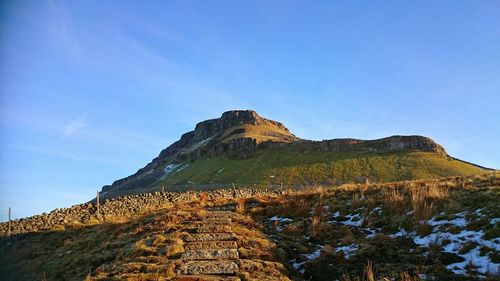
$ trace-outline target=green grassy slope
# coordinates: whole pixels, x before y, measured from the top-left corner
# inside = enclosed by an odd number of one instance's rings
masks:
[[[267,149],[248,159],[233,159],[226,154],[210,158],[206,157],[191,163],[174,173],[157,185],[169,185],[188,182],[197,184],[212,183],[265,184],[271,183],[296,184],[314,184],[323,183],[354,182],[358,181],[360,176],[373,176],[380,182],[410,179],[424,179],[449,176],[472,174],[484,171],[480,168],[457,160],[445,158],[434,153],[428,152],[385,153],[387,154],[359,152],[344,153],[332,152],[309,152],[305,153],[290,151],[282,149]]]

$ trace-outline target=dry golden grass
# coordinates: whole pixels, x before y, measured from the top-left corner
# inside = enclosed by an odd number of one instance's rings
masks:
[[[362,206],[363,206],[363,201],[359,193],[354,193],[352,198],[351,205],[353,209],[357,209]]]
[[[318,228],[321,223],[321,217],[319,216],[314,216],[312,217],[311,226],[311,237],[316,238],[318,234]]]
[[[373,266],[371,262],[369,261],[366,266],[364,270],[363,277],[364,280],[371,281],[375,281],[375,275],[373,271]]]
[[[317,201],[317,203],[314,208],[312,213],[311,226],[311,237],[316,238],[318,234],[318,229],[323,220],[324,212],[324,189],[322,188],[318,188],[317,191],[318,196]]]
[[[246,198],[239,198],[237,199],[236,200],[236,207],[235,211],[240,214],[243,214],[245,211],[245,206]]]
[[[403,190],[398,188],[388,188],[382,190],[382,195],[384,204],[389,211],[394,214],[403,214],[406,208],[406,201],[405,194]]]
[[[411,190],[411,200],[412,208],[415,220],[420,221],[425,220],[429,220],[436,211],[435,204],[436,201],[446,200],[449,196],[449,192],[447,188],[441,188],[435,185],[429,185],[431,186],[419,187],[413,187]]]
[[[255,126],[250,124],[246,124],[239,126],[234,127],[234,130],[227,130],[219,139],[224,142],[228,142],[233,139],[245,137],[250,137],[255,139],[259,143],[266,141],[288,141],[291,139],[297,139],[291,133],[269,122],[265,121],[265,124],[259,124],[259,126]],[[239,129],[243,129],[244,131],[238,134],[230,134]]]
[[[202,192],[201,194],[200,192],[199,199],[199,206],[201,207],[205,207],[207,203],[208,199],[208,194],[204,192]]]
[[[378,281],[376,280],[383,281],[389,281],[393,280],[402,281],[418,281],[422,280],[417,276],[413,277],[408,273],[406,272],[401,272],[399,275],[399,279],[390,278],[382,276],[377,276],[374,270],[372,262],[368,261],[366,265],[363,270],[363,275],[360,277],[352,277],[348,274],[346,273],[342,276],[341,280],[344,281]]]
[[[209,193],[193,193],[193,199],[178,204],[174,207],[156,206],[156,211],[124,216],[104,216],[100,219],[94,218],[87,224],[77,224],[46,233],[29,233],[15,247],[2,249],[9,260],[2,258],[0,263],[16,265],[6,269],[14,273],[18,271],[27,274],[25,279],[8,277],[4,280],[41,280],[41,272],[47,272],[46,279],[51,280],[68,272],[79,280],[88,279],[89,268],[93,268],[90,276],[92,280],[105,280],[127,265],[131,271],[152,271],[145,273],[136,272],[122,273],[115,278],[123,280],[157,280],[158,276],[173,277],[175,265],[173,261],[184,250],[181,236],[175,236],[172,232],[178,232],[180,222],[202,216],[205,211],[202,206],[236,203],[236,212],[248,213],[257,218],[276,216],[290,217],[295,221],[279,225],[284,229],[277,235],[291,235],[284,240],[306,245],[305,253],[310,253],[312,248],[301,239],[309,235],[325,245],[321,254],[336,256],[335,246],[365,243],[364,236],[354,229],[332,224],[330,214],[338,212],[343,216],[354,213],[359,214],[364,213],[363,224],[373,216],[373,227],[384,226],[386,222],[400,227],[404,218],[408,223],[409,229],[425,236],[433,228],[425,222],[438,212],[450,210],[459,211],[465,206],[482,207],[494,190],[482,183],[486,181],[491,182],[498,179],[485,176],[423,181],[413,181],[383,185],[347,185],[339,187],[312,187],[306,191],[292,192],[282,195],[251,198],[214,200]],[[275,242],[267,240],[256,220],[254,231],[234,228],[238,235],[242,237],[247,258],[270,255],[270,250],[276,247]],[[373,208],[385,205],[395,213],[403,214],[412,209],[414,218],[398,215],[390,215],[383,209],[378,216],[369,213]],[[365,276],[343,280],[370,280],[370,275],[384,281],[377,271],[373,272],[376,267],[374,263],[370,269],[373,275],[368,274],[365,267]],[[286,249],[284,263],[294,257],[287,247],[293,244],[279,244],[279,248]],[[410,281],[419,280],[403,271],[395,280]],[[373,245],[390,244],[383,241],[385,234],[379,234],[373,240]],[[356,261],[355,268],[360,269],[350,272],[362,275],[363,261]],[[393,272],[400,272],[408,269],[396,267]],[[478,182],[484,187],[479,189],[472,186]],[[43,256],[44,252],[54,253],[49,257]],[[367,207],[362,211],[354,209],[362,206]],[[253,224],[244,220],[244,226]],[[490,200],[487,204],[494,205],[494,200]],[[387,229],[389,234],[397,229]],[[30,265],[22,261],[30,259]],[[159,265],[152,267],[146,263]],[[383,272],[388,273],[387,266]],[[70,249],[72,254],[66,254]]]
[[[305,217],[309,216],[309,212],[311,211],[312,200],[306,197],[298,198],[300,197],[292,198],[285,197],[279,201],[278,199],[278,203],[275,207],[279,209],[281,214],[285,216],[296,217]]]

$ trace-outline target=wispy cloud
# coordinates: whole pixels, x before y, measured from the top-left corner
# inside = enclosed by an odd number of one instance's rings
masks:
[[[72,120],[64,126],[63,131],[63,138],[66,138],[77,133],[82,129],[86,127],[87,127],[87,123],[85,122],[86,116],[86,114],[82,114],[77,118]]]
[[[73,23],[73,17],[70,10],[66,7],[60,2],[56,2],[52,0],[48,1],[49,11],[49,16],[50,20],[48,24],[48,31],[50,39],[53,43],[61,48],[71,56],[78,59],[82,57],[82,50],[81,45],[78,39],[77,31]]]

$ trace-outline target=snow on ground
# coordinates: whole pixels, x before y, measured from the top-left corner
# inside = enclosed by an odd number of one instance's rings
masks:
[[[359,227],[362,225],[363,221],[362,216],[359,214],[350,214],[346,215],[347,220],[339,222],[345,225],[357,227]]]
[[[289,218],[277,216],[274,216],[268,219],[270,221],[287,222],[292,222],[293,220]]]
[[[340,215],[340,211],[337,211],[331,215],[333,219],[338,218]]]
[[[371,212],[370,211],[370,215],[376,214],[380,215],[382,212],[382,208],[380,206],[376,206],[378,207],[373,208]]]
[[[363,222],[362,215],[358,214],[348,214],[344,216],[347,220],[338,220],[339,217],[341,217],[340,212],[338,211],[330,215],[333,220],[325,222],[328,223],[338,223],[350,226],[359,227],[361,226]]]
[[[192,147],[187,148],[186,151],[193,151],[209,142],[213,137],[211,137],[206,139],[205,139],[198,142],[192,145],[190,146]]]
[[[318,248],[314,251],[312,253],[306,254],[302,254],[303,258],[304,256],[306,260],[298,263],[296,259],[290,260],[290,262],[292,266],[295,270],[297,270],[302,273],[306,272],[303,266],[307,261],[310,261],[319,258],[321,254],[321,250],[322,250],[324,246],[320,245],[318,245]]]
[[[279,224],[287,224],[293,222],[293,220],[289,218],[277,216],[273,216],[273,217],[267,219],[271,222],[276,222]],[[277,227],[276,225],[276,230],[279,231],[279,232],[284,230],[285,229],[285,225],[278,225]]]
[[[495,223],[500,223],[500,218],[494,218],[490,220],[490,224],[493,225],[497,224]]]
[[[164,175],[167,175],[173,172],[180,164],[169,164],[165,166],[163,170],[164,171]]]
[[[432,244],[444,244],[443,249],[444,252],[453,253],[465,259],[465,261],[448,265],[447,268],[457,274],[466,275],[466,266],[473,265],[478,273],[486,274],[487,273],[499,273],[500,264],[493,262],[487,254],[483,255],[480,254],[480,247],[485,246],[491,248],[498,252],[500,249],[500,239],[498,238],[491,240],[483,239],[484,233],[482,230],[476,231],[463,229],[458,233],[442,232],[438,230],[440,225],[447,224],[454,225],[462,228],[466,227],[468,222],[465,218],[466,213],[458,213],[455,219],[449,220],[442,220],[436,221],[434,217],[428,223],[434,227],[433,232],[427,236],[421,237],[414,232],[404,234],[411,236],[417,245],[428,247]],[[467,242],[472,242],[476,245],[470,250],[465,253],[460,254],[459,252]],[[394,238],[403,235],[402,230],[400,232],[393,234]]]
[[[500,252],[500,238],[496,238],[489,240],[484,238],[484,230],[466,230],[469,223],[467,218],[468,212],[460,212],[447,217],[452,219],[442,219],[446,214],[442,213],[435,217],[420,223],[426,223],[432,226],[432,233],[422,237],[417,235],[416,231],[407,231],[401,228],[396,232],[388,236],[392,238],[407,237],[413,239],[414,243],[420,246],[428,247],[434,244],[442,245],[442,251],[455,254],[463,258],[465,261],[450,264],[446,267],[456,274],[468,276],[467,269],[474,268],[476,272],[483,275],[492,274],[500,274],[500,263],[496,263],[492,261],[489,255],[492,251]],[[330,220],[325,222],[327,223],[355,227],[366,234],[366,238],[371,238],[382,232],[380,228],[373,229],[364,227],[362,225],[364,218],[359,209],[350,214],[344,215],[338,211],[329,213]],[[320,256],[321,250],[323,246],[318,245],[316,249],[312,252],[307,254],[302,254],[303,259],[296,259],[289,261],[295,269],[303,273],[304,271],[304,264],[308,261],[316,259]],[[335,248],[336,253],[343,252],[346,259],[353,256],[360,247],[360,245],[354,243]],[[267,219],[278,224],[277,228],[279,232],[285,227],[280,224],[287,224],[294,221],[290,218],[275,216]],[[376,215],[382,214],[382,207],[376,207],[370,212],[369,216]],[[486,217],[481,208],[471,213],[479,217]],[[493,225],[500,222],[500,218],[494,218],[489,220],[490,224]],[[490,253],[485,248],[481,250],[482,246],[490,248]],[[453,226],[454,231],[450,230],[449,226]],[[468,251],[464,246],[471,247]],[[326,212],[330,209],[325,208]]]
[[[401,228],[398,231],[398,232],[388,235],[388,236],[392,238],[403,237],[409,235],[410,233],[405,230]]]
[[[500,264],[492,261],[487,253],[481,255],[481,247],[486,246],[496,251],[500,251],[500,238],[496,238],[491,240],[483,239],[484,233],[482,230],[465,230],[469,222],[466,218],[467,212],[453,214],[452,219],[439,219],[434,217],[430,220],[420,223],[427,223],[433,227],[433,232],[427,236],[421,237],[417,235],[415,231],[409,232],[401,228],[395,233],[388,235],[392,238],[409,236],[417,245],[428,247],[432,244],[443,244],[443,252],[453,253],[465,259],[463,262],[455,263],[448,265],[447,268],[456,274],[466,275],[466,268],[473,265],[478,273],[483,274],[491,273],[496,274],[500,274]],[[331,214],[332,220],[326,223],[341,224],[357,228],[363,232],[367,233],[366,238],[374,237],[381,229],[362,228],[363,219],[362,215],[358,213],[348,214],[343,216],[337,211]],[[343,251],[347,258],[352,255],[358,250],[359,246],[355,244],[339,247],[335,251]],[[460,232],[454,234],[447,231],[440,231],[442,225],[447,226],[454,226],[459,228]],[[473,248],[466,252],[459,254],[459,252],[467,242],[474,243]],[[375,214],[380,214],[382,210],[379,206],[370,211],[370,215]],[[490,224],[494,225],[500,221],[500,218],[494,218],[490,220]],[[480,217],[486,216],[481,213],[481,208],[473,213]],[[444,216],[444,213],[439,214]]]
[[[324,247],[322,246],[318,246],[320,247],[313,252],[309,254],[304,254],[304,256],[305,256],[307,260],[312,260],[316,259],[320,257],[321,249]]]
[[[337,253],[341,251],[344,253],[344,257],[347,259],[356,252],[359,248],[360,247],[356,244],[354,243],[349,245],[338,247],[337,247],[335,251],[337,252]]]
[[[365,228],[361,227],[363,222],[363,218],[361,214],[349,214],[345,216],[346,220],[340,220],[337,218],[341,217],[340,211],[337,211],[329,216],[333,219],[324,223],[336,224],[340,224],[358,228],[361,231],[365,233],[367,238],[371,238],[376,236],[378,232],[379,234],[381,230],[382,229],[378,228],[374,229],[366,227]],[[383,211],[380,207],[376,207],[369,213],[371,214],[375,213],[379,214]]]
[[[468,222],[465,218],[466,212],[462,212],[462,213],[455,214],[455,219],[449,220],[436,220],[435,216],[430,220],[426,222],[433,227],[437,226],[444,225],[450,224],[448,225],[453,225],[459,227],[466,227],[468,223]]]
[[[166,165],[163,169],[163,174],[162,178],[165,178],[175,173],[177,173],[183,170],[189,166],[189,164],[177,164],[173,163]]]

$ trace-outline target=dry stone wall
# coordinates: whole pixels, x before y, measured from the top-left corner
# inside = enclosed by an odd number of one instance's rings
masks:
[[[47,213],[19,219],[11,221],[11,235],[29,232],[40,231],[55,229],[61,229],[68,226],[91,223],[96,220],[108,217],[124,217],[140,213],[149,210],[161,208],[169,204],[173,204],[184,201],[193,200],[199,197],[201,193],[205,193],[208,199],[213,199],[251,197],[257,195],[269,195],[273,196],[283,194],[287,190],[247,189],[223,189],[205,192],[194,191],[188,192],[160,192],[121,197],[103,200],[101,202],[98,216],[95,203],[86,203],[73,206],[69,208],[59,208]],[[8,223],[4,222],[0,224],[0,236],[7,236],[8,228]]]

